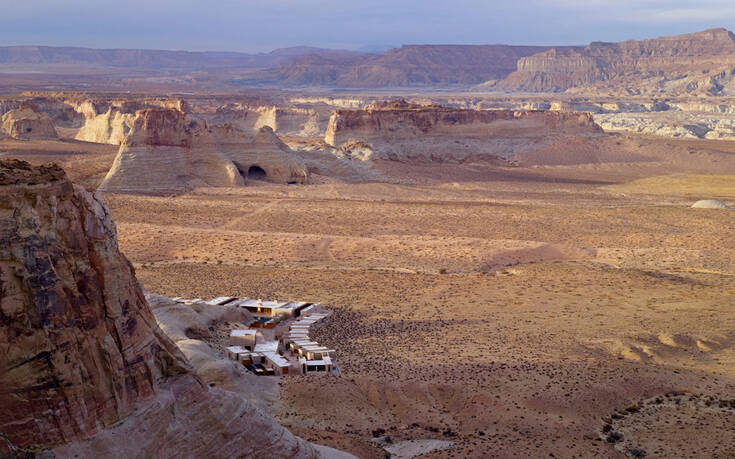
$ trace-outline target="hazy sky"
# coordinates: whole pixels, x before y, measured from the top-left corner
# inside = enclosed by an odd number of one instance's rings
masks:
[[[431,43],[473,44],[585,44],[593,40],[613,41],[646,38],[690,32],[715,27],[732,28],[735,24],[735,0],[286,0],[0,0],[0,45],[35,44],[105,48],[116,47],[199,50],[266,51],[280,47],[303,45],[353,49],[383,49],[404,44]]]

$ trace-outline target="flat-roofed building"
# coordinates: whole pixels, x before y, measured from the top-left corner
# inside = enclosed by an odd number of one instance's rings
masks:
[[[259,353],[265,353],[269,352],[276,353],[278,352],[279,342],[277,341],[268,341],[264,343],[259,343],[255,345],[254,352]]]
[[[218,297],[206,302],[207,304],[212,305],[225,305],[234,301],[238,299],[234,297]]]
[[[330,358],[326,357],[321,360],[308,360],[303,357],[299,359],[299,364],[302,374],[307,374],[320,372],[329,374],[333,372],[333,366]]]
[[[263,353],[267,365],[274,370],[275,374],[282,375],[289,374],[290,364],[288,360],[280,355],[276,353],[270,352]]]
[[[230,332],[230,336],[229,340],[231,345],[236,346],[241,346],[246,347],[252,350],[256,344],[257,336],[257,330],[251,329],[235,329]]]
[[[230,346],[226,348],[227,357],[233,360],[238,360],[240,354],[246,353],[250,354],[250,350],[240,346]]]

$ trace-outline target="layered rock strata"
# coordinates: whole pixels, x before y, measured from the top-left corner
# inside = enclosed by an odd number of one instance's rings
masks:
[[[387,159],[401,161],[466,161],[476,159],[506,158],[516,153],[549,141],[556,135],[596,135],[602,132],[589,113],[525,111],[493,110],[471,110],[455,109],[438,106],[418,106],[399,101],[372,105],[363,110],[337,110],[331,118],[325,139],[326,143],[338,149],[347,156],[354,150],[352,157],[359,159]]]
[[[99,197],[71,184],[61,169],[53,165],[37,167],[15,160],[0,160],[0,407],[0,455],[25,456],[49,449],[58,457],[268,457],[313,458],[321,456],[316,447],[291,434],[237,393],[208,387],[194,371],[176,345],[159,329],[130,263],[118,250],[114,223]]]
[[[500,88],[517,91],[557,92],[577,88],[582,91],[597,87],[624,94],[668,93],[672,95],[691,94],[718,95],[731,93],[735,87],[735,34],[724,29],[713,29],[697,33],[639,41],[629,41],[617,43],[594,42],[584,48],[557,48],[518,59],[517,70],[496,85]]]
[[[160,331],[135,278],[132,266],[118,251],[114,223],[99,197],[73,185],[57,166],[34,167],[19,161],[0,159],[0,403],[0,431],[16,446],[57,444],[86,437],[130,414],[138,400],[152,395],[166,378],[189,371],[183,355]]]
[[[203,186],[235,186],[244,184],[243,178],[233,163],[217,151],[215,139],[204,123],[189,119],[182,111],[167,109],[147,109],[137,112],[130,131],[126,136],[110,170],[100,185],[99,190],[132,193],[168,194],[187,191],[193,188]]]
[[[278,183],[308,183],[308,169],[297,157],[274,133],[270,127],[262,127],[253,134],[245,132],[231,123],[212,123],[187,116],[183,111],[175,109],[146,109],[137,112],[111,168],[100,186],[100,190],[107,191],[133,193],[168,194],[188,191],[194,188],[210,186],[219,187],[242,186],[250,179],[266,180]]]

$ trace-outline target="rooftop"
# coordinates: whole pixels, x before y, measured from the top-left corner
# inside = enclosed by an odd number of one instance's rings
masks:
[[[247,349],[240,346],[229,346],[231,347],[227,347],[226,350],[235,354],[249,353],[251,352]]]
[[[231,331],[230,336],[232,337],[251,336],[255,337],[257,333],[257,330],[251,329],[237,329]]]
[[[276,353],[279,345],[278,341],[269,341],[265,343],[256,344],[253,352],[257,352],[266,353],[271,352]]]

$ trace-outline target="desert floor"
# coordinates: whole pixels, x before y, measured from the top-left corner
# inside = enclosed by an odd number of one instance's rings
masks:
[[[546,164],[538,158],[518,168],[485,164],[375,165],[398,179],[394,183],[330,184],[303,186],[256,185],[237,189],[202,189],[175,197],[103,195],[117,223],[121,250],[132,260],[147,290],[163,295],[206,298],[225,295],[316,301],[337,312],[317,333],[318,340],[337,350],[341,376],[281,378],[280,401],[271,407],[278,420],[308,440],[353,452],[362,457],[383,457],[372,438],[449,440],[452,447],[425,454],[429,457],[735,457],[735,251],[735,210],[690,209],[696,199],[716,198],[735,206],[735,154],[726,142],[666,141],[633,138],[625,141],[639,144],[642,155],[613,161],[576,164]],[[80,181],[91,185],[113,156],[105,149],[87,154],[91,162],[66,163]],[[40,161],[54,155],[16,148],[13,155]],[[0,152],[12,149],[0,142]]]

